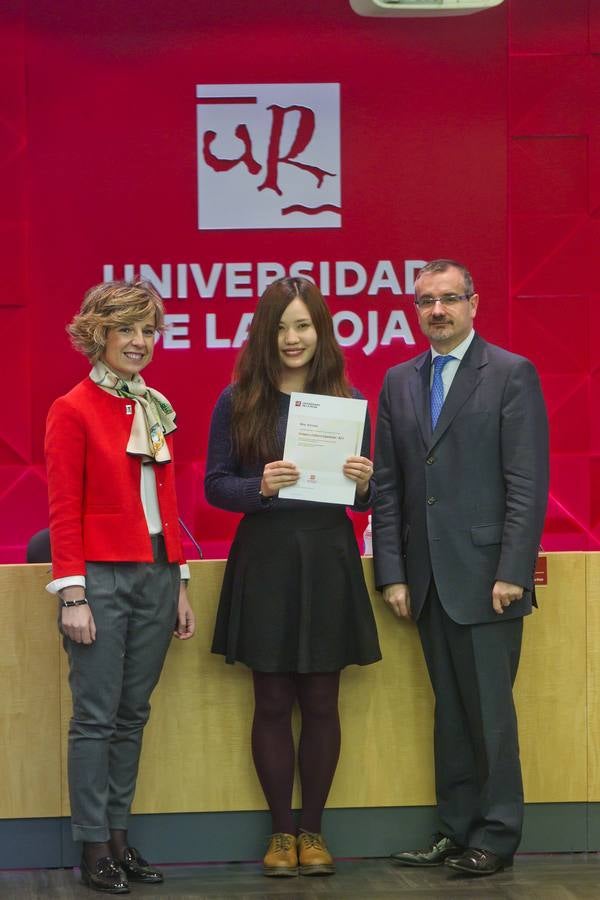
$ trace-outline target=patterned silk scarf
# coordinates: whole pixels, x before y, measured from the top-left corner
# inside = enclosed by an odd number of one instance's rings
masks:
[[[126,380],[109,369],[103,361],[97,361],[90,373],[91,380],[101,388],[114,396],[124,397],[132,400],[134,404],[134,415],[126,453],[143,456],[145,462],[168,463],[171,458],[164,436],[176,430],[175,418],[176,414],[166,397],[154,389],[147,387],[144,381],[138,373],[130,379]]]

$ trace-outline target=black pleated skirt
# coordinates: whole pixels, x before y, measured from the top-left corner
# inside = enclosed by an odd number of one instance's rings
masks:
[[[245,516],[239,524],[228,560],[221,592],[212,647],[212,652],[224,655],[228,663],[239,661],[258,672],[332,672],[351,664],[366,665],[381,659],[376,627],[352,525],[343,507],[279,509]]]

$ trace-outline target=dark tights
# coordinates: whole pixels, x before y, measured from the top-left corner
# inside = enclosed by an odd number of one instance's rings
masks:
[[[254,671],[255,710],[252,732],[252,748],[255,767],[271,812],[273,832],[296,833],[296,826],[291,808],[295,763],[295,755],[292,731],[292,712],[295,700],[299,704],[302,721],[298,753],[298,759],[302,796],[302,810],[299,824],[301,829],[313,832],[321,832],[321,818],[339,758],[341,736],[338,708],[339,672],[302,674],[292,673],[263,673]]]
[[[99,859],[107,856],[111,856],[117,859],[122,859],[127,848],[127,831],[120,829],[110,829],[110,840],[107,842],[83,842],[83,853],[87,863],[90,868],[94,869]]]

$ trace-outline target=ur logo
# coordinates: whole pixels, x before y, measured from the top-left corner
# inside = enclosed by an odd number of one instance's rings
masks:
[[[280,228],[341,228],[340,96],[339,83],[306,84],[197,85],[198,228],[202,230]]]

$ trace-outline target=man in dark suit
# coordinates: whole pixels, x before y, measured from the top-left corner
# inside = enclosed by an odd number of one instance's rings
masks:
[[[385,600],[397,616],[416,621],[435,696],[434,746],[437,806],[441,829],[427,849],[394,854],[392,859],[407,866],[446,865],[471,875],[490,875],[510,865],[520,840],[523,814],[523,792],[512,690],[519,660],[524,616],[532,611],[534,567],[546,509],[548,482],[548,438],[546,413],[537,373],[530,361],[486,342],[472,330],[479,300],[469,270],[455,261],[441,259],[422,268],[415,283],[415,303],[420,326],[432,349],[388,371],[381,393],[376,434],[375,471],[377,490],[373,521],[375,578]]]

